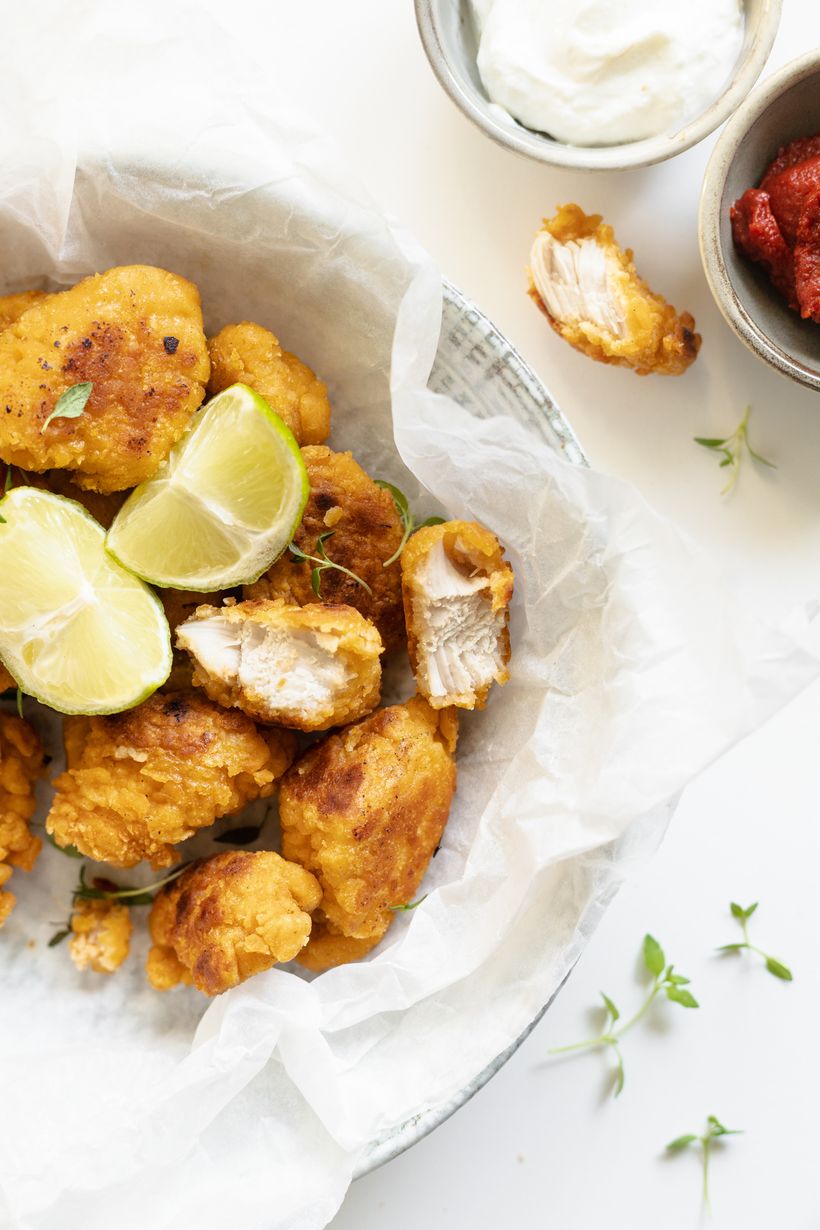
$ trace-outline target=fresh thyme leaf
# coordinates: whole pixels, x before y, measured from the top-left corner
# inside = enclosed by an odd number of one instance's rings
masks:
[[[616,1066],[613,1087],[613,1096],[618,1097],[623,1090],[625,1081],[625,1070],[622,1055],[617,1045],[614,1048],[616,1059]]]
[[[682,1135],[669,1142],[665,1147],[666,1151],[676,1153],[686,1150],[690,1145],[695,1144],[701,1148],[702,1167],[702,1198],[704,1210],[708,1210],[710,1206],[709,1175],[709,1164],[711,1147],[716,1140],[722,1137],[739,1134],[743,1134],[741,1130],[726,1128],[714,1115],[709,1115],[707,1119],[707,1130],[703,1135],[689,1134]]]
[[[691,980],[681,975],[672,972],[672,967],[670,966],[667,976],[667,981],[675,985],[680,985],[680,986],[689,984]]]
[[[81,859],[85,856],[74,846],[72,845],[60,846],[52,834],[45,830],[45,835],[46,839],[53,847],[66,856],[76,859]]]
[[[416,529],[420,529],[438,525],[445,523],[445,518],[433,515],[427,518],[416,527]]]
[[[430,516],[420,523],[416,523],[415,519],[409,507],[409,501],[401,490],[386,480],[374,479],[375,484],[388,492],[392,497],[403,528],[403,536],[397,549],[388,559],[383,562],[383,567],[388,567],[392,564],[401,556],[408,540],[418,530],[432,525],[444,524],[445,519],[438,516]]]
[[[766,956],[766,967],[768,971],[778,978],[785,981],[793,981],[793,976],[789,968],[772,956]]]
[[[643,958],[645,966],[649,973],[655,976],[660,975],[663,971],[665,964],[665,957],[662,949],[656,940],[649,933],[644,937],[643,950]]]
[[[763,958],[767,970],[778,979],[789,982],[793,980],[793,975],[790,969],[784,963],[751,942],[748,931],[748,921],[757,910],[759,903],[755,902],[746,908],[736,902],[730,902],[729,909],[732,917],[739,922],[743,935],[743,941],[722,945],[716,951],[724,953],[748,950]]]
[[[747,948],[748,944],[741,942],[736,942],[721,946],[716,950],[720,952],[737,952]]]
[[[401,911],[410,911],[418,907],[423,901],[427,899],[428,893],[426,893],[421,897],[413,902],[402,904],[392,905],[388,907],[390,910],[398,912]]]
[[[55,418],[64,418],[73,419],[82,415],[93,389],[93,382],[85,381],[72,386],[65,390],[60,396],[51,412],[41,427],[41,435]]]
[[[115,886],[111,888],[101,887],[98,879],[90,886],[86,880],[86,864],[80,868],[78,885],[74,890],[72,899],[75,904],[77,900],[102,900],[123,901],[130,905],[151,905],[156,892],[179,877],[188,865],[183,864],[161,880],[143,887],[136,887],[129,885]]]
[[[688,1008],[698,1008],[699,1004],[692,994],[684,988],[669,984],[666,988],[666,995],[669,1000]]]
[[[694,442],[708,449],[722,449],[726,442],[724,439],[711,438],[695,437]]]
[[[16,702],[17,712],[20,718],[23,719],[23,691],[19,686],[16,690]]]
[[[71,932],[70,926],[57,931],[50,939],[47,946],[51,948],[55,947],[61,943]]]
[[[601,992],[601,996],[613,1025],[620,1017],[620,1013],[619,1011],[613,1002],[605,993]]]
[[[400,517],[404,523],[411,516],[409,506],[409,501],[403,492],[396,486],[386,480],[378,479],[373,480],[377,486],[389,492],[393,499]]]
[[[670,1151],[675,1151],[686,1147],[690,1144],[695,1142],[698,1138],[695,1134],[686,1134],[676,1138],[664,1147]]]
[[[14,485],[13,478],[13,469],[11,465],[7,465],[4,483],[4,494],[11,490]]]
[[[330,568],[334,569],[349,577],[363,588],[372,596],[372,589],[361,577],[329,557],[325,548],[325,542],[333,536],[335,531],[331,530],[320,535],[317,539],[316,546],[317,555],[311,555],[304,552],[293,541],[289,544],[288,549],[298,562],[311,563],[315,565],[311,572],[311,587],[317,598],[321,598],[321,573]]]
[[[220,834],[213,839],[216,843],[242,846],[250,844],[258,838],[261,832],[263,824],[258,825],[242,826],[232,829]]]
[[[703,437],[695,437],[694,441],[700,446],[723,454],[723,459],[719,463],[720,468],[730,468],[729,480],[720,494],[725,495],[731,491],[737,479],[740,470],[744,449],[753,460],[775,470],[776,465],[754,450],[748,441],[748,426],[752,406],[748,406],[740,423],[731,435],[723,439]]]

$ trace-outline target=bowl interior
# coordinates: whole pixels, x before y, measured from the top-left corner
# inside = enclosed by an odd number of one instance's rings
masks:
[[[610,169],[659,161],[683,150],[717,126],[732,109],[728,94],[737,90],[736,104],[751,85],[762,67],[772,43],[780,7],[779,0],[743,0],[744,20],[744,38],[733,72],[711,104],[700,115],[690,117],[678,131],[620,145],[589,147],[568,146],[544,133],[524,128],[488,99],[477,66],[478,38],[473,19],[470,0],[419,0],[417,7],[423,37],[428,26],[434,30],[437,47],[428,49],[433,66],[445,87],[460,107],[494,139],[521,152],[549,162],[582,168]]]
[[[820,68],[786,89],[763,110],[742,139],[728,164],[719,204],[719,241],[728,279],[742,310],[768,343],[780,351],[784,361],[796,362],[820,380],[820,327],[814,322],[802,320],[797,313],[789,309],[761,269],[740,255],[733,244],[729,214],[731,204],[748,188],[758,185],[764,171],[781,146],[799,137],[812,136],[820,131]]]

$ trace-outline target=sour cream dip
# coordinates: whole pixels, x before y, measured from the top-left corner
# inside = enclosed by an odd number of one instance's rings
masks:
[[[565,143],[582,146],[621,144],[673,131],[710,105],[728,80],[739,55],[743,37],[743,18],[740,0],[584,0],[471,0],[479,44],[477,62],[481,79],[492,102],[504,108],[517,122]]]

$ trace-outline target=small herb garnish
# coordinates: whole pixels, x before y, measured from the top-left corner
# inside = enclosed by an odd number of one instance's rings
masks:
[[[95,879],[90,886],[85,879],[85,864],[80,869],[79,882],[73,893],[73,902],[79,900],[95,899],[125,901],[130,905],[148,905],[153,903],[155,892],[180,876],[185,869],[186,863],[162,879],[142,888],[127,885],[107,887],[113,882]]]
[[[258,825],[242,826],[232,829],[213,837],[215,843],[243,846],[250,844],[258,838],[264,825],[264,821]]]
[[[605,1011],[604,1027],[600,1035],[581,1042],[550,1049],[549,1054],[553,1055],[608,1046],[612,1047],[616,1058],[613,1089],[616,1098],[624,1087],[624,1067],[620,1044],[621,1037],[644,1016],[658,995],[663,991],[668,1000],[687,1008],[699,1008],[698,1002],[686,987],[691,980],[675,972],[673,965],[667,965],[663,949],[651,935],[647,934],[644,938],[642,952],[644,966],[652,978],[646,997],[636,1013],[618,1028],[614,1028],[621,1014],[611,999],[606,994],[601,993]]]
[[[394,485],[385,480],[375,479],[376,485],[389,492],[393,500],[403,528],[403,535],[399,545],[395,552],[384,562],[383,567],[388,567],[400,557],[408,540],[416,530],[430,526],[444,523],[444,518],[437,516],[432,516],[417,524],[409,506],[409,501],[402,491]]]
[[[81,859],[85,856],[73,845],[62,846],[57,843],[53,835],[46,830],[45,835],[46,839],[52,846],[63,854],[71,858]]]
[[[746,950],[756,953],[764,959],[767,970],[774,976],[785,981],[793,981],[792,971],[780,961],[750,942],[748,932],[748,921],[758,907],[757,902],[745,908],[734,902],[730,902],[731,915],[740,923],[744,938],[742,942],[731,943],[719,947],[717,951],[725,953],[734,953]]]
[[[392,905],[387,907],[392,911],[400,912],[413,910],[423,903],[427,899],[428,893],[426,893],[421,897],[413,902],[402,904]]]
[[[719,464],[721,468],[729,468],[729,479],[720,495],[727,495],[735,485],[740,470],[744,447],[752,459],[769,468],[776,469],[776,465],[755,451],[751,446],[748,439],[748,425],[752,406],[748,406],[740,423],[733,434],[724,439],[695,437],[695,442],[703,447],[717,452],[723,455]]]
[[[13,469],[11,465],[7,465],[4,483],[4,494],[9,492],[14,485],[13,476]]]
[[[71,934],[72,929],[69,921],[68,923],[59,925],[60,929],[52,936],[48,942],[47,946],[51,948],[55,947],[61,943],[67,936]]]
[[[707,1119],[707,1130],[703,1135],[689,1134],[681,1135],[670,1142],[665,1146],[667,1151],[671,1153],[681,1152],[693,1144],[699,1145],[702,1151],[702,1171],[703,1175],[702,1192],[704,1208],[708,1210],[710,1206],[709,1177],[709,1163],[711,1150],[715,1142],[723,1137],[738,1134],[743,1134],[742,1130],[726,1128],[715,1116],[711,1115]]]
[[[41,427],[41,435],[55,418],[64,418],[73,419],[82,415],[93,389],[93,382],[85,381],[72,386],[65,390],[58,399],[53,409]]]
[[[17,712],[20,718],[23,719],[23,691],[19,686],[16,690],[16,702]]]
[[[311,571],[311,586],[314,593],[317,597],[321,597],[321,573],[330,568],[334,569],[346,575],[360,585],[372,596],[372,589],[363,579],[345,567],[329,558],[325,549],[325,542],[334,535],[335,531],[331,530],[320,535],[317,540],[315,549],[319,555],[311,555],[304,552],[293,542],[289,544],[288,549],[297,561],[315,564]]]

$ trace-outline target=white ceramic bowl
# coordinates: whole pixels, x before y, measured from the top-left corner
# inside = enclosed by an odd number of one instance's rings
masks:
[[[469,0],[415,0],[417,23],[428,59],[441,85],[464,114],[492,139],[512,150],[548,164],[578,169],[608,170],[642,166],[663,161],[695,145],[726,120],[748,94],[767,61],[778,27],[783,0],[744,0],[745,33],[742,48],[730,79],[710,105],[676,132],[629,143],[596,147],[571,146],[517,124],[489,101],[476,66],[477,47]]]

